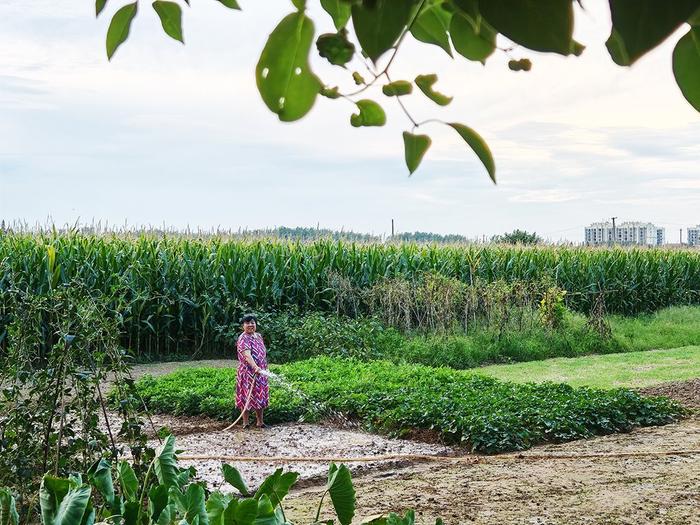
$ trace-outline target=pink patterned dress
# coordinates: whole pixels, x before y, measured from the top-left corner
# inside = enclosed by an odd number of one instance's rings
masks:
[[[253,390],[248,408],[251,410],[257,410],[265,408],[269,405],[269,386],[267,377],[258,374],[254,376],[254,369],[244,359],[243,354],[245,350],[249,350],[255,363],[262,369],[267,369],[266,350],[262,337],[256,333],[251,335],[242,332],[237,341],[237,355],[239,363],[237,374],[236,397],[236,407],[240,410],[244,410],[251,386]]]

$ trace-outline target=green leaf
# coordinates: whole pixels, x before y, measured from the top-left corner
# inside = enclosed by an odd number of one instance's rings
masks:
[[[481,136],[472,129],[460,123],[448,123],[449,126],[456,130],[463,139],[477,155],[485,167],[492,181],[496,184],[495,171],[495,165],[493,157],[488,146]]]
[[[99,15],[103,10],[106,5],[107,0],[96,0],[95,5],[96,16],[100,16]]]
[[[9,489],[0,489],[0,525],[19,525],[19,516],[16,507],[15,498]]]
[[[133,500],[136,498],[138,489],[138,480],[135,473],[130,465],[125,461],[120,461],[118,468],[118,478],[122,489],[122,493],[127,500]]]
[[[149,508],[152,522],[157,523],[160,516],[167,506],[169,501],[169,493],[167,485],[158,485],[152,487],[149,491]]]
[[[408,81],[402,80],[397,80],[399,81],[394,81],[383,86],[382,89],[383,94],[387,96],[402,96],[407,95],[412,93],[412,83]]]
[[[128,38],[131,24],[133,19],[137,13],[137,2],[126,5],[119,9],[114,15],[111,21],[107,32],[106,41],[107,56],[110,60],[118,47]]]
[[[696,110],[700,112],[700,28],[694,26],[690,31],[681,38],[675,47],[673,54],[673,70],[676,81],[683,95]]]
[[[259,499],[263,496],[268,496],[275,507],[280,504],[299,477],[299,473],[293,472],[283,473],[283,469],[279,468],[274,473],[265,479],[255,494],[255,499]]]
[[[111,467],[108,461],[101,459],[90,467],[87,473],[88,478],[94,487],[96,488],[110,508],[114,508],[115,504],[115,493],[113,484]]]
[[[630,65],[650,50],[657,46],[668,37],[700,7],[698,0],[674,0],[670,1],[648,0],[610,0],[610,5],[613,28],[606,45],[612,58],[617,64],[625,66]]]
[[[362,85],[367,83],[360,73],[356,71],[352,73],[352,77],[356,85]]]
[[[226,7],[231,9],[240,10],[240,7],[236,0],[216,0]]]
[[[355,33],[362,48],[369,58],[376,63],[379,57],[395,44],[409,21],[414,4],[414,0],[375,0],[352,4],[351,12]]]
[[[456,13],[452,18],[450,26],[450,35],[456,51],[467,59],[484,63],[486,59],[494,52],[496,45],[496,32],[478,17],[476,21],[461,13]]]
[[[369,126],[383,126],[386,122],[386,116],[384,111],[378,103],[368,99],[363,99],[356,102],[356,104],[360,111],[360,113],[351,115],[351,125],[354,127]]]
[[[320,56],[327,59],[331,64],[343,66],[352,59],[355,51],[355,47],[347,38],[347,30],[343,28],[336,33],[329,33],[320,35],[316,43],[317,48]]]
[[[329,483],[327,488],[331,498],[336,514],[341,525],[350,525],[355,512],[355,491],[353,486],[350,472],[346,465],[341,465],[334,469],[335,465],[333,463],[329,472]]]
[[[174,39],[184,43],[182,31],[182,12],[180,6],[173,2],[161,0],[157,0],[153,2],[152,6],[160,18],[163,29],[165,33]]]
[[[200,525],[209,525],[208,516],[205,505],[205,493],[202,485],[193,483],[188,486],[185,494],[186,508],[185,518],[188,523],[193,523],[196,517]]]
[[[308,60],[314,33],[313,22],[300,11],[286,16],[271,33],[263,50],[256,68],[256,83],[263,100],[270,110],[276,113],[281,121],[292,121],[300,119],[309,112],[322,85],[319,79],[312,73]]]
[[[206,502],[206,509],[210,525],[224,525],[224,514],[228,505],[231,500],[231,496],[226,496],[218,492],[212,492],[209,496]]]
[[[159,483],[168,487],[174,486],[178,488],[178,476],[179,470],[177,466],[177,462],[175,456],[175,439],[172,434],[167,436],[163,445],[159,448],[153,461],[153,467]]]
[[[238,470],[234,467],[227,464],[223,464],[222,469],[224,480],[235,488],[244,496],[249,496],[249,490],[242,476]]]
[[[480,12],[492,27],[514,42],[536,51],[553,52],[565,55],[570,54],[572,45],[573,17],[573,4],[571,0],[487,0],[479,3]]]
[[[416,170],[421,162],[423,157],[431,145],[431,140],[429,136],[425,135],[415,135],[408,132],[403,132],[403,136],[405,153],[405,161],[411,175]]]
[[[411,34],[419,41],[439,46],[450,56],[452,56],[448,33],[452,16],[452,13],[443,8],[441,4],[432,4],[422,10],[411,27]]]
[[[572,43],[571,47],[570,54],[573,54],[575,56],[580,56],[584,51],[586,47],[586,46],[572,39]]]
[[[444,106],[448,105],[452,100],[452,98],[433,90],[432,86],[437,82],[438,78],[436,74],[431,74],[427,75],[420,75],[415,78],[415,82],[418,87],[426,96],[439,105]]]
[[[123,525],[137,525],[139,513],[141,506],[138,501],[127,501],[124,505],[124,509],[122,513],[123,519]],[[164,517],[165,511],[161,515],[161,519]],[[161,520],[159,520],[159,525],[161,525]]]
[[[258,512],[258,500],[251,498],[239,500],[233,513],[235,522],[236,525],[250,525],[254,522]]]
[[[88,509],[91,493],[91,487],[86,484],[78,484],[72,481],[47,475],[43,478],[40,488],[40,503],[43,525],[77,525],[83,523],[83,519]]]
[[[270,499],[267,495],[262,495],[258,502],[257,516],[254,522],[254,525],[283,525],[286,523],[281,514],[275,511],[275,507]]]
[[[347,23],[351,15],[351,6],[349,2],[341,0],[321,0],[321,7],[332,17],[336,30],[339,30],[347,25]]]

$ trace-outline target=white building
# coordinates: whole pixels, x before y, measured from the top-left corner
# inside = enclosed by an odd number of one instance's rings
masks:
[[[590,226],[585,228],[585,244],[590,245],[598,245],[615,244],[657,246],[665,243],[665,229],[658,227],[651,223],[635,222],[623,222],[616,225],[614,230],[611,222],[600,222],[591,224]]]
[[[700,246],[700,225],[694,227],[689,227],[687,230],[687,240],[689,246]]]

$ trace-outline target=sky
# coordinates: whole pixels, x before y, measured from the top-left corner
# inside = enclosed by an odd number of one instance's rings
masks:
[[[403,100],[418,120],[433,118],[464,123],[478,131],[489,144],[496,161],[498,184],[493,186],[480,162],[452,129],[435,123],[419,128],[434,141],[419,169],[410,178],[404,163],[402,132],[411,126],[396,103],[374,88],[365,93],[381,103],[388,114],[386,127],[353,129],[348,121],[355,108],[348,101],[319,98],[310,114],[296,123],[281,123],[264,105],[255,88],[255,65],[268,35],[282,17],[293,10],[290,0],[241,0],[243,11],[231,11],[212,0],[193,0],[183,16],[185,46],[165,36],[149,2],[141,2],[129,39],[108,62],[103,44],[110,17],[126,1],[112,0],[96,21],[93,2],[86,0],[0,0],[0,219],[33,225],[86,223],[200,229],[271,228],[277,226],[317,226],[378,234],[389,234],[393,218],[398,231],[429,231],[478,238],[519,228],[533,231],[550,240],[581,242],[586,224],[615,216],[619,219],[649,221],[666,228],[667,240],[677,242],[680,230],[700,223],[700,116],[685,100],[674,82],[670,56],[682,30],[629,69],[614,65],[604,46],[611,27],[606,1],[588,0],[576,13],[575,38],[588,47],[581,57],[564,57],[524,51],[496,52],[484,66],[406,38],[391,68],[392,79],[413,79],[417,74],[439,73],[438,90],[455,97],[451,105],[439,108],[418,92]],[[348,92],[354,88],[349,73],[314,56],[311,67],[327,83]],[[331,20],[310,0],[310,12],[317,34],[333,30]],[[531,58],[531,72],[511,72],[506,65],[510,58]]]

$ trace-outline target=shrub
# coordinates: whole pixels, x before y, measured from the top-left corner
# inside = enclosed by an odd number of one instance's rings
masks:
[[[489,453],[525,449],[538,443],[549,441],[557,442],[628,430],[636,426],[664,424],[674,420],[682,414],[680,406],[664,398],[646,398],[628,389],[600,390],[550,383],[521,385],[503,382],[476,374],[447,369],[376,361],[368,363],[352,359],[317,358],[272,368],[291,383],[296,390],[273,388],[267,416],[270,422],[292,421],[303,415],[320,417],[318,406],[358,419],[369,428],[399,436],[413,429],[433,429],[447,441],[461,443],[473,450]],[[145,378],[136,385],[152,410],[178,414],[201,414],[221,418],[232,417],[234,409],[235,369],[187,369],[157,379]]]

